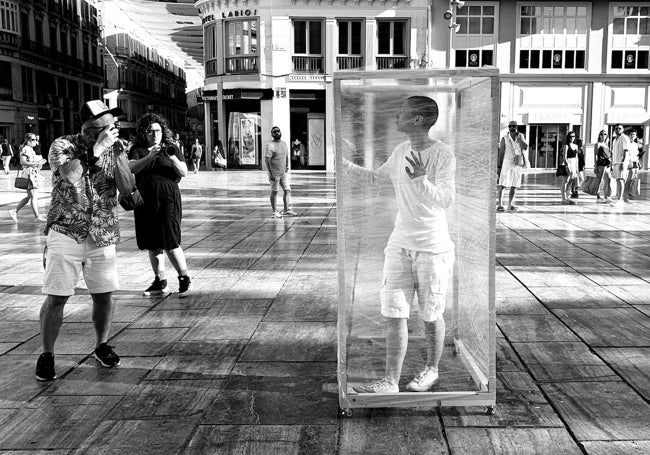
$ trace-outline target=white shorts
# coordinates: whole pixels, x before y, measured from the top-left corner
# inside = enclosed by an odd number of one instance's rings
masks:
[[[78,243],[73,239],[65,235],[50,229],[47,238],[47,250],[45,254],[45,268],[43,294],[61,296],[73,296],[82,271],[89,293],[96,294],[111,292],[119,290],[116,250],[116,245],[97,247],[89,235],[83,243]]]
[[[384,281],[380,294],[382,316],[390,318],[409,318],[410,312],[410,305],[417,291],[418,302],[421,319],[427,322],[432,322],[441,318],[444,312],[446,296],[450,279],[452,275],[455,258],[453,250],[438,254],[408,250],[389,245],[385,248]]]

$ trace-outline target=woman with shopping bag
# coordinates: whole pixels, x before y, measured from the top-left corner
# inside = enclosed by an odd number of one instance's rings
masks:
[[[28,179],[26,187],[27,196],[18,203],[15,209],[9,210],[10,217],[16,222],[18,221],[18,213],[29,201],[36,221],[44,221],[47,219],[39,213],[38,200],[38,192],[40,176],[40,169],[45,161],[41,156],[36,154],[33,147],[37,144],[37,136],[33,133],[27,133],[24,142],[21,147],[20,156],[20,163],[23,171],[19,171],[19,176]]]

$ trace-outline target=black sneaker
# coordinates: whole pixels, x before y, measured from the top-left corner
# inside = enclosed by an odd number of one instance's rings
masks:
[[[167,284],[167,280],[160,280],[159,277],[155,277],[155,278],[151,285],[143,292],[143,296],[154,296],[161,295],[169,293],[169,289]]]
[[[48,352],[40,355],[37,361],[36,370],[36,379],[39,381],[51,381],[57,378],[57,376],[54,367],[54,357],[52,353]]]
[[[94,358],[103,366],[107,368],[111,368],[120,365],[120,359],[113,349],[114,348],[106,343],[101,343],[95,350],[93,354]]]
[[[190,294],[192,286],[190,277],[186,275],[184,276],[180,276],[178,277],[179,281],[179,297],[182,298],[186,297]]]

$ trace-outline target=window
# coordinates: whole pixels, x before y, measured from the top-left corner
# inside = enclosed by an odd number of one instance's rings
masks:
[[[519,48],[519,68],[526,69],[585,69],[587,30],[587,6],[558,6],[557,4],[542,6],[532,5],[521,5],[520,11],[519,32],[518,40]]]
[[[649,57],[650,45],[647,44],[650,37],[650,5],[644,6],[613,6],[612,30],[611,69],[622,69],[629,70],[642,69],[647,70],[649,67]]]
[[[43,23],[42,19],[38,18],[39,19],[35,19],[35,36],[34,41],[39,44],[43,44]]]
[[[61,51],[64,55],[68,56],[68,37],[67,33],[63,30],[61,30],[60,33],[59,39]]]
[[[323,30],[323,25],[321,20],[293,20],[293,34],[294,38],[293,55],[292,59],[294,72],[320,73],[324,73],[323,42],[322,36]]]
[[[363,34],[364,26],[364,22],[360,20],[338,20],[338,45],[337,66],[339,70],[351,69],[356,68],[360,68],[364,66],[363,48],[364,44]]]
[[[206,73],[208,76],[217,74],[217,45],[218,41],[216,36],[217,30],[215,22],[205,26],[204,39],[204,56],[206,68]]]
[[[50,36],[49,34],[50,40],[50,47],[53,51],[57,51],[58,49],[57,40],[58,42],[58,34],[56,26],[51,25],[49,31],[50,29]]]
[[[20,16],[21,24],[21,36],[24,41],[29,41],[31,37],[30,36],[29,21],[29,17],[27,13],[23,12],[22,11]]]
[[[3,31],[12,33],[17,35],[19,33],[18,29],[19,15],[17,2],[4,0],[0,2],[0,30]]]
[[[377,20],[377,69],[409,68],[409,60],[408,51],[409,47],[408,38],[408,33],[409,29],[407,20]]]
[[[495,21],[496,4],[490,3],[485,3],[474,2],[456,10],[456,22],[459,26],[459,30],[455,33],[453,40],[455,51],[455,67],[476,67],[494,64],[494,52],[496,44]]]
[[[23,102],[34,102],[35,97],[34,94],[33,77],[34,77],[32,68],[22,66],[21,69],[22,86]]]
[[[249,73],[258,71],[258,23],[257,19],[244,19],[242,20],[231,20],[225,22],[225,39],[226,73]]]

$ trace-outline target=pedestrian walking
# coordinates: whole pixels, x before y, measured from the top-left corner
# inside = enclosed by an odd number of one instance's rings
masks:
[[[561,174],[562,180],[561,192],[562,194],[562,199],[561,203],[564,205],[575,205],[575,201],[570,198],[575,180],[578,178],[579,167],[578,162],[578,147],[576,143],[576,137],[575,133],[571,131],[566,135],[566,144],[562,147],[561,152],[558,158],[559,164],[563,169]]]
[[[199,171],[200,163],[203,152],[202,146],[197,138],[192,146],[191,153],[191,158],[193,166],[193,172],[198,173]]]
[[[93,355],[102,367],[110,368],[120,365],[120,358],[108,343],[113,315],[112,292],[119,289],[116,248],[120,236],[117,209],[117,192],[126,194],[130,191],[131,175],[123,148],[118,139],[118,129],[115,125],[116,117],[123,113],[120,108],[109,109],[100,99],[85,102],[80,111],[81,133],[58,138],[51,145],[48,158],[52,173],[52,198],[45,231],[47,238],[43,292],[47,296],[41,308],[41,334],[43,349],[36,366],[36,380],[49,381],[56,379],[54,356],[54,346],[62,323],[65,303],[75,292],[75,288],[82,273],[93,303],[92,315],[96,338]]]
[[[499,154],[497,167],[499,176],[498,185],[498,192],[497,211],[502,212],[505,210],[502,204],[503,193],[505,188],[509,188],[508,204],[507,208],[510,212],[517,210],[514,201],[517,189],[521,187],[522,176],[523,172],[531,166],[527,155],[528,145],[526,141],[525,136],[517,131],[517,121],[511,121],[508,125],[508,132],[501,138],[499,146]]]
[[[8,175],[10,172],[10,162],[12,158],[13,154],[9,141],[5,138],[2,142],[1,151],[2,162],[5,175]]]
[[[177,273],[179,284],[178,294],[182,299],[191,293],[191,282],[185,257],[181,244],[181,231],[182,203],[180,190],[178,184],[181,178],[187,176],[187,166],[179,149],[174,143],[165,118],[155,113],[149,113],[140,118],[136,125],[137,136],[136,141],[130,152],[130,167],[136,178],[136,183],[144,201],[142,205],[135,208],[134,215],[137,247],[142,250],[147,250],[154,277],[152,284],[143,292],[143,296],[154,296],[167,295],[169,291],[166,277],[165,262],[165,254]]]
[[[44,221],[47,219],[40,214],[38,203],[38,190],[40,186],[40,171],[44,162],[43,158],[35,153],[34,149],[37,139],[33,133],[27,133],[20,152],[20,164],[22,167],[22,176],[28,179],[28,185],[26,189],[26,197],[19,201],[15,209],[9,210],[9,214],[14,222],[18,222],[18,212],[29,202],[36,221]]]
[[[627,200],[625,189],[625,183],[629,173],[628,169],[630,165],[630,154],[631,144],[627,135],[624,134],[624,130],[623,125],[619,124],[614,127],[614,136],[612,140],[612,175],[616,181],[616,194],[612,206],[621,208]]]
[[[281,140],[282,134],[279,127],[275,126],[271,130],[271,135],[273,139],[265,145],[264,152],[265,162],[271,187],[271,192],[270,199],[273,217],[280,218],[283,216],[296,216],[297,214],[291,207],[291,191],[289,173],[289,155],[288,148],[285,142]],[[278,212],[276,204],[276,200],[279,187],[283,188],[283,202],[284,208],[283,212]]]
[[[597,202],[602,203],[607,203],[611,202],[611,159],[612,157],[610,148],[607,142],[608,138],[608,134],[605,130],[601,130],[599,134],[597,143],[595,147],[595,154],[594,161],[596,164],[595,172],[597,181],[599,182],[597,193]]]

